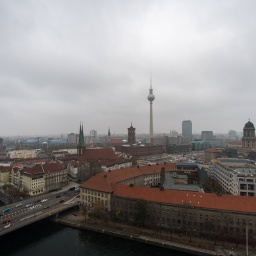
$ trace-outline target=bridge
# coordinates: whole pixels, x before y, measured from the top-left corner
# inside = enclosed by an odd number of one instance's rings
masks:
[[[47,194],[43,196],[22,201],[22,202],[5,206],[0,208],[0,212],[3,213],[4,209],[11,209],[6,212],[0,216],[0,236],[2,236],[21,228],[50,217],[58,214],[69,209],[79,206],[79,196],[73,191],[67,191],[65,192],[56,192]]]

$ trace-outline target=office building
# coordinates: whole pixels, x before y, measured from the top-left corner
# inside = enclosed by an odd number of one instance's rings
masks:
[[[184,120],[182,123],[182,136],[185,137],[192,137],[192,124],[191,120]]]

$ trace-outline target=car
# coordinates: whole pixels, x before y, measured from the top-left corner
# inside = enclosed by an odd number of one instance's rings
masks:
[[[9,228],[11,224],[10,225],[10,221],[8,224],[3,227],[5,228]]]
[[[5,224],[11,222],[11,220],[9,219],[3,219],[2,222],[2,224]]]
[[[19,203],[15,206],[18,207],[22,206],[22,203]]]
[[[35,206],[31,206],[30,208],[31,210],[35,208]]]
[[[63,203],[64,201],[65,200],[60,200],[59,203]]]
[[[56,198],[62,197],[61,196],[61,195],[57,195]]]
[[[26,207],[31,207],[33,205],[31,204],[27,204]]]
[[[42,203],[47,201],[49,199],[42,199],[41,201]]]
[[[8,212],[10,212],[11,209],[10,208],[6,208],[1,212],[4,214]]]

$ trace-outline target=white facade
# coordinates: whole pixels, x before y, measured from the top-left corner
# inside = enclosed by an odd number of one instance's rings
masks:
[[[127,162],[123,163],[115,164],[111,166],[107,166],[103,165],[101,166],[102,170],[106,172],[110,170],[115,170],[124,168],[129,167],[133,166],[132,165],[132,162]]]
[[[8,156],[12,159],[18,159],[20,158],[25,159],[32,158],[36,158],[37,156],[36,150],[32,149],[34,150],[18,150],[10,151],[8,152]]]
[[[223,189],[227,192],[229,192],[234,195],[247,196],[256,196],[256,169],[254,165],[252,165],[250,161],[246,159],[228,159],[222,158],[212,163],[212,165],[210,168],[210,175],[218,181]]]
[[[71,133],[67,135],[67,143],[70,144],[77,145],[78,135],[79,134]]]

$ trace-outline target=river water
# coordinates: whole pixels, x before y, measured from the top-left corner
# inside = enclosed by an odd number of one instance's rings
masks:
[[[189,254],[168,250],[161,248],[113,237],[88,231],[68,227],[45,220],[40,222],[19,230],[18,230],[0,238],[0,255],[3,256],[71,256],[147,256],[188,256]]]

